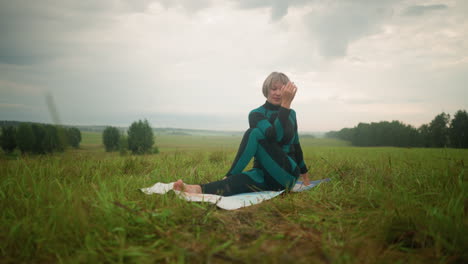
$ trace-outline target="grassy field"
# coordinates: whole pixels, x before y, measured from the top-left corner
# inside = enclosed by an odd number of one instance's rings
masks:
[[[340,141],[306,138],[302,142],[305,157],[313,179],[331,177],[332,181],[307,192],[287,194],[258,205],[234,211],[224,211],[211,204],[189,203],[176,197],[172,192],[167,195],[145,195],[136,190],[159,181],[167,182],[182,178],[187,182],[202,183],[221,178],[229,168],[241,137],[162,136],[155,138],[161,154],[137,156],[106,153],[100,143],[100,133],[83,133],[82,148],[52,155],[13,157],[0,154],[0,263],[26,263],[93,263],[97,262],[134,263],[174,262],[183,263],[283,263],[287,261],[297,263],[463,263],[468,261],[468,183],[467,178],[468,150],[443,149],[371,148],[351,147]]]
[[[215,150],[232,149],[236,150],[239,145],[241,140],[241,136],[215,136],[193,135],[156,135],[156,144],[161,151],[167,151],[182,150],[186,151],[191,150]],[[310,137],[305,137],[301,139],[301,144],[305,146],[349,146],[349,143],[341,140],[322,138],[321,139]],[[101,148],[102,137],[101,133],[91,132],[82,132],[83,138],[81,144],[82,147],[87,149],[94,148]]]

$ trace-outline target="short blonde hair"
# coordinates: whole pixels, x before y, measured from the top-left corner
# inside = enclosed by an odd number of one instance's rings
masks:
[[[265,97],[266,97],[267,99],[269,90],[272,88],[273,84],[279,81],[285,85],[286,84],[290,81],[288,77],[283,73],[279,72],[272,72],[265,80],[263,84],[262,91]]]

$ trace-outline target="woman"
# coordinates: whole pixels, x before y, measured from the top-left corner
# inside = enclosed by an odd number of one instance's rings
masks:
[[[263,93],[267,100],[265,104],[251,111],[249,115],[249,122],[250,128],[245,132],[237,154],[231,168],[222,180],[200,185],[192,185],[184,184],[182,180],[175,182],[173,186],[175,190],[183,191],[191,193],[198,193],[217,194],[227,196],[243,193],[268,190],[277,191],[292,188],[301,174],[305,185],[309,185],[310,183],[299,140],[297,129],[296,113],[290,107],[298,89],[284,73],[273,72],[265,80],[263,86]],[[244,172],[243,171],[253,157],[254,165],[252,169]]]

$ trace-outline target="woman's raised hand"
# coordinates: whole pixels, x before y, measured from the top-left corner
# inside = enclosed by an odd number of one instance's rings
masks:
[[[292,102],[295,96],[297,89],[296,85],[292,82],[289,82],[285,85],[283,85],[282,90],[282,101],[281,106],[289,109]]]

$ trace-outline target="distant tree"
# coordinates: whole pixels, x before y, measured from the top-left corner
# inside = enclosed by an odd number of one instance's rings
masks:
[[[422,147],[423,141],[418,129],[414,128],[416,127],[409,126],[411,129],[409,133],[410,143],[409,147]]]
[[[430,123],[429,126],[429,131],[431,142],[431,147],[444,147],[448,145],[449,134],[447,133],[449,132],[448,128],[450,117],[450,115],[443,112],[435,117]]]
[[[16,136],[16,128],[13,126],[3,126],[2,129],[2,133],[0,137],[0,143],[2,148],[6,153],[10,153],[13,152],[17,145]]]
[[[21,123],[18,127],[16,135],[17,143],[18,147],[21,151],[23,153],[28,153],[33,152],[35,141],[35,136],[32,127],[30,123]]]
[[[68,129],[62,126],[53,126],[56,128],[58,137],[58,148],[55,150],[59,151],[63,151],[69,146],[70,146],[68,139],[67,130]]]
[[[45,136],[43,140],[43,148],[45,153],[51,153],[55,151],[64,151],[66,142],[64,138],[65,133],[61,127],[58,127],[53,125],[47,124],[48,125],[44,125]]]
[[[356,129],[355,136],[354,134],[354,139],[352,142],[353,145],[360,146],[370,146],[371,136],[371,132],[370,125],[366,123],[359,123],[355,129]]]
[[[103,143],[107,152],[119,150],[119,143],[120,135],[119,130],[115,127],[109,126],[108,125],[103,132]]]
[[[359,123],[355,128],[344,128],[339,131],[331,131],[326,134],[327,137],[335,137],[340,139],[349,141],[356,146],[386,146],[409,147],[421,146],[421,140],[417,129],[409,125],[406,125],[399,121],[393,121],[391,122],[383,121],[378,123],[372,122],[371,124],[363,123]]]
[[[344,128],[339,131],[340,137],[341,139],[352,142],[353,141],[354,141],[356,130],[352,128]]]
[[[119,151],[121,155],[126,155],[128,150],[128,139],[126,135],[125,134],[121,134],[120,136],[119,145]]]
[[[326,137],[333,137],[348,141],[355,146],[386,146],[409,147],[445,147],[450,146],[460,148],[468,148],[468,113],[464,110],[458,110],[455,115],[449,127],[450,115],[445,113],[438,114],[429,124],[423,124],[417,129],[411,126],[395,120],[391,122],[384,121],[370,124],[364,123],[360,123],[353,128],[344,128],[339,131],[331,131],[326,133]]]
[[[142,121],[140,120],[137,122],[133,122],[128,131],[128,146],[132,153],[137,154],[150,153],[152,149],[152,145],[154,144],[154,138],[152,129],[149,124],[147,120]]]
[[[450,142],[451,146],[455,147],[456,148],[468,148],[468,115],[466,111],[464,110],[460,110],[455,113],[455,114],[450,124],[449,133]]]
[[[352,142],[355,140],[355,136],[356,128],[344,128],[339,131],[332,131],[325,133],[325,137],[330,138],[335,138],[347,141]]]
[[[330,132],[326,132],[324,136],[327,138],[335,138],[339,139],[340,137],[339,131],[328,131]]]
[[[45,126],[41,124],[33,124],[31,125],[34,136],[34,142],[33,147],[32,149],[33,153],[39,154],[43,154],[46,153],[45,150],[44,142],[46,135]]]
[[[68,143],[71,146],[75,148],[78,148],[82,138],[81,137],[81,133],[79,129],[74,127],[70,128],[69,127],[66,131]]]
[[[418,128],[418,132],[420,136],[420,143],[422,147],[431,147],[432,143],[431,142],[431,136],[429,126],[428,124],[423,124]]]

